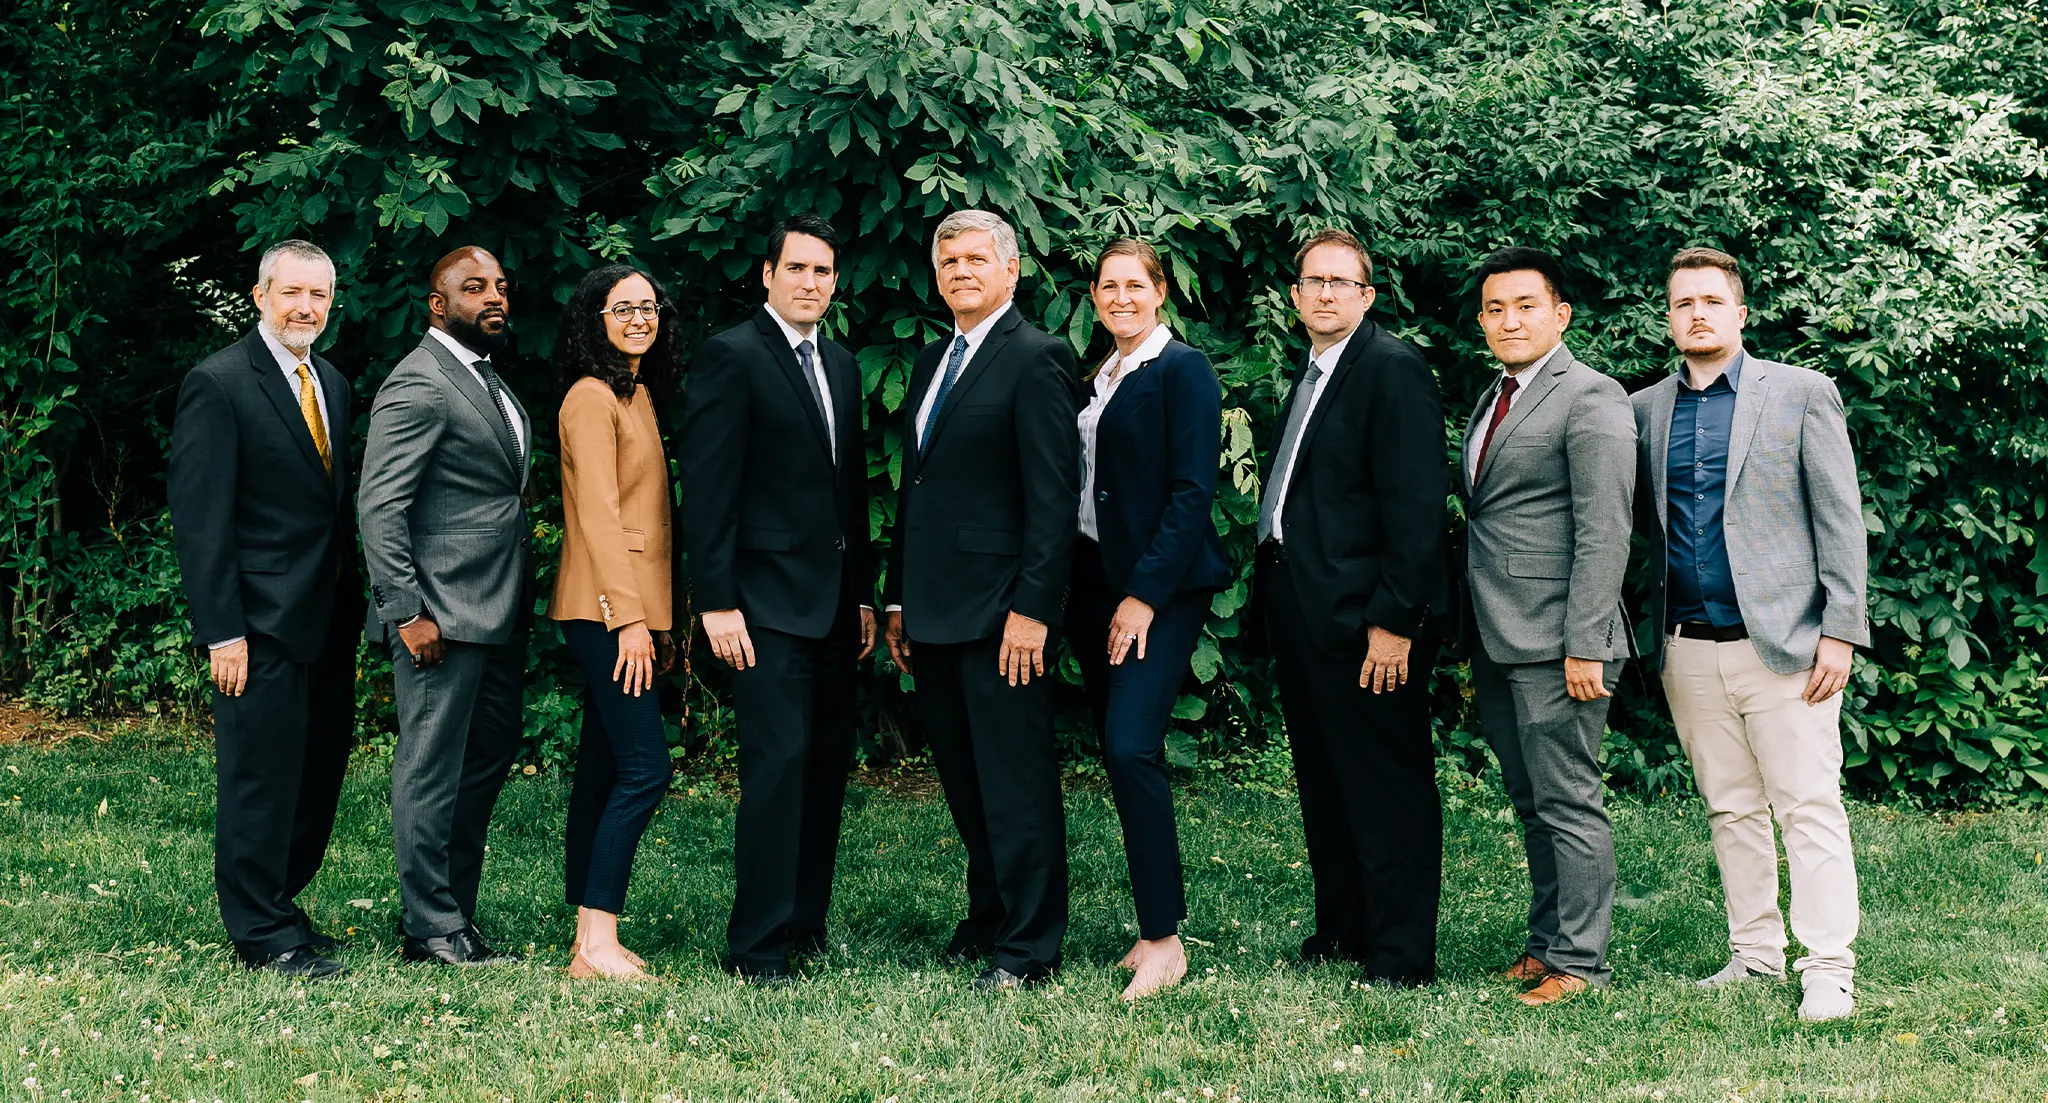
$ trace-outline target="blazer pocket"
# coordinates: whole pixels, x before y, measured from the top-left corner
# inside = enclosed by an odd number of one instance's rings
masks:
[[[1016,556],[1021,554],[1021,535],[1017,531],[967,527],[958,528],[956,547],[961,551],[977,553]]]
[[[625,547],[630,551],[643,553],[646,549],[646,538],[643,530],[626,528],[622,530],[624,538]]]
[[[763,529],[742,529],[738,538],[738,545],[741,549],[782,552],[791,550],[794,545],[794,534],[785,530]]]
[[[1507,555],[1507,568],[1509,574],[1516,577],[1567,580],[1571,577],[1572,557],[1564,555],[1520,553]]]
[[[274,574],[288,572],[290,565],[290,555],[285,549],[271,548],[241,549],[238,554],[239,567],[243,572],[259,574]]]

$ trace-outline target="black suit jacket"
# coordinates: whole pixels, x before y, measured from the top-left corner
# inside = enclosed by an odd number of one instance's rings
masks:
[[[957,379],[943,407],[935,412],[929,451],[919,457],[916,415],[954,340],[951,334],[920,352],[904,402],[900,483],[884,600],[903,607],[905,634],[915,641],[936,644],[960,643],[1000,635],[1009,611],[1056,627],[1062,619],[1072,544],[1078,526],[1079,462],[1074,356],[1065,343],[1025,322],[1013,303],[1004,310]]]
[[[1205,355],[1178,340],[1168,342],[1161,354],[1119,385],[1097,424],[1094,491],[1096,528],[1106,578],[1115,588],[1157,609],[1182,592],[1220,589],[1231,581],[1230,568],[1211,514],[1221,447],[1221,386]]]
[[[338,597],[349,608],[361,607],[361,583],[355,556],[355,524],[350,474],[353,397],[351,386],[323,357],[310,358],[325,398],[334,465],[332,479],[323,467],[293,390],[259,333],[254,332],[204,361],[185,376],[175,416],[167,482],[177,552],[198,646],[243,635],[273,638],[289,661],[311,663],[327,640]]]
[[[685,389],[678,455],[682,482],[682,531],[698,611],[740,608],[751,624],[812,639],[826,637],[847,593],[864,603],[873,600],[874,570],[869,532],[860,378],[851,352],[822,337],[816,342],[826,370],[837,433],[837,465],[824,420],[782,329],[764,307],[749,321],[710,338],[697,353]]]
[[[1324,390],[1304,429],[1280,521],[1287,565],[1300,594],[1313,599],[1302,608],[1312,639],[1335,653],[1363,652],[1369,625],[1402,635],[1443,637],[1455,626],[1445,545],[1448,474],[1440,387],[1420,353],[1367,319],[1354,334],[1334,370],[1320,383]],[[1299,394],[1299,367],[1281,425]]]

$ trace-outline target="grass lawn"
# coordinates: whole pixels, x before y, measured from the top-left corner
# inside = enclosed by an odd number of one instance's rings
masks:
[[[1207,783],[1179,794],[1191,903],[1192,975],[1181,988],[1132,1008],[1118,1003],[1116,960],[1134,937],[1123,860],[1106,790],[1086,785],[1068,793],[1075,904],[1060,983],[1025,993],[975,995],[968,970],[933,960],[963,903],[961,852],[942,802],[856,781],[849,805],[832,930],[835,949],[793,992],[757,993],[716,971],[729,901],[733,791],[715,780],[683,781],[654,821],[636,871],[624,935],[664,977],[658,983],[570,982],[562,975],[572,915],[559,901],[564,778],[515,777],[499,806],[480,917],[488,935],[531,953],[526,965],[457,971],[398,963],[386,765],[366,757],[353,764],[335,844],[305,903],[322,927],[354,930],[348,979],[306,986],[243,971],[224,942],[211,891],[212,771],[207,743],[165,731],[0,748],[0,1100],[886,1100],[1203,1099],[2048,1100],[2048,817],[2033,812],[1944,817],[1853,808],[1863,879],[1861,1010],[1852,1021],[1811,1026],[1796,1021],[1797,986],[1760,983],[1709,995],[1688,985],[1725,959],[1718,887],[1698,802],[1614,803],[1622,878],[1612,989],[1542,1013],[1521,1008],[1490,974],[1517,953],[1526,882],[1516,831],[1497,788],[1471,784],[1450,795],[1440,983],[1417,992],[1364,989],[1337,966],[1300,972],[1288,964],[1309,919],[1309,876],[1292,801]]]

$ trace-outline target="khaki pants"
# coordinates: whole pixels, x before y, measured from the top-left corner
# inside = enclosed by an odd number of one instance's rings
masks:
[[[1839,730],[1841,693],[1816,706],[1800,699],[1811,671],[1782,676],[1766,668],[1748,639],[1724,643],[1667,636],[1662,679],[1679,737],[1708,809],[1712,840],[1724,887],[1732,956],[1755,971],[1783,974],[1787,938],[1778,904],[1777,851],[1772,829],[1773,814],[1782,830],[1791,889],[1791,929],[1808,953],[1793,968],[1850,982],[1855,960],[1850,946],[1859,925],[1857,881],[1846,814],[1840,793],[1841,745]]]

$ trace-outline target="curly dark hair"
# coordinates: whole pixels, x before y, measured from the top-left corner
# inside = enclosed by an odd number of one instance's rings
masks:
[[[651,285],[661,312],[653,344],[642,357],[636,381],[646,385],[652,395],[665,390],[677,367],[676,342],[678,324],[674,304],[663,284],[649,273],[627,264],[612,264],[597,268],[581,279],[563,307],[558,330],[557,364],[561,367],[565,387],[588,375],[605,382],[619,398],[629,398],[634,392],[636,375],[627,365],[625,355],[610,343],[601,313],[610,301],[612,290],[625,279],[638,275]]]

